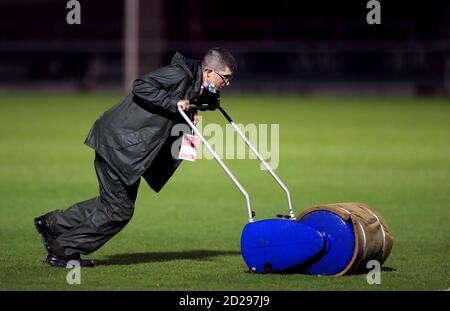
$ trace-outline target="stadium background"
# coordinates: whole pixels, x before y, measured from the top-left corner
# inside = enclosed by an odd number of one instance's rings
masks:
[[[104,87],[117,88],[122,86],[125,74],[125,55],[135,56],[126,53],[125,44],[133,44],[133,30],[126,29],[136,29],[138,57],[138,74],[143,74],[168,62],[176,49],[190,57],[199,57],[210,47],[220,45],[234,52],[239,62],[239,73],[233,90],[286,90],[301,93],[337,90],[357,92],[370,91],[374,93],[390,92],[412,94],[450,94],[450,88],[450,29],[450,9],[447,1],[433,1],[428,5],[411,1],[382,1],[381,25],[368,25],[366,19],[368,1],[292,1],[284,0],[273,2],[235,1],[177,1],[173,0],[131,1],[116,0],[106,1],[81,1],[81,25],[67,25],[66,20],[66,0],[3,0],[0,4],[0,81],[2,85],[39,85],[50,82],[56,85],[90,90]]]

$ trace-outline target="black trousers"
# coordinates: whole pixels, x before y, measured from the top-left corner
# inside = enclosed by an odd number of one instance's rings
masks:
[[[70,256],[76,254],[90,254],[99,248],[119,232],[129,222],[133,215],[140,179],[130,187],[126,185],[100,155],[96,153],[94,164],[99,184],[100,196],[77,203],[65,210],[57,210],[47,214],[47,222],[50,232],[54,238],[50,244],[55,253],[61,256]]]

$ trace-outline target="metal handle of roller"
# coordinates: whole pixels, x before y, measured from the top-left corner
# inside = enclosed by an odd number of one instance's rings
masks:
[[[198,109],[200,110],[204,109],[206,110],[210,110],[208,105],[199,105],[191,104],[188,106],[188,110],[194,109]]]
[[[253,217],[249,195],[236,178],[215,152],[197,128],[189,118],[181,107],[178,107],[178,111],[188,124],[194,132],[201,140],[203,143],[211,153],[215,159],[220,165],[225,172],[245,197],[247,206],[248,214],[248,219],[249,223],[254,222]]]
[[[285,185],[275,173],[271,167],[267,163],[256,149],[250,142],[242,132],[233,121],[231,118],[221,106],[218,106],[218,108],[224,116],[244,141],[252,152],[255,154],[258,159],[264,166],[284,191],[286,195],[288,203],[288,210],[290,218],[294,219],[295,217],[292,206],[292,202],[290,193],[288,189]]]

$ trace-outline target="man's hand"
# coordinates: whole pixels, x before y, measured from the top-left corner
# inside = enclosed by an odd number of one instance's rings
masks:
[[[194,124],[196,126],[199,120],[197,113],[192,111],[188,111],[187,114],[189,118]],[[177,106],[182,108],[185,111],[187,111],[189,107],[189,100],[180,100],[177,104]]]
[[[189,100],[180,100],[179,102],[178,100],[177,106],[182,108],[184,111],[188,111],[187,110],[189,106]]]

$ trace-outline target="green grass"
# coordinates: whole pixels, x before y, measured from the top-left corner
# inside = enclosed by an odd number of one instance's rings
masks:
[[[442,99],[330,98],[291,97],[223,96],[223,103],[235,120],[241,123],[280,123],[280,164],[276,171],[291,190],[296,214],[314,204],[350,201],[365,202],[380,212],[387,221],[395,238],[395,244],[381,277],[382,285],[368,285],[365,275],[338,277],[320,277],[296,274],[284,275],[255,275],[248,272],[240,253],[240,235],[246,220],[245,203],[242,196],[213,160],[203,160],[193,163],[185,162],[160,194],[155,194],[142,181],[133,219],[124,230],[90,257],[105,263],[93,269],[82,269],[81,285],[69,286],[66,282],[67,269],[53,269],[43,264],[44,252],[42,243],[32,224],[33,217],[55,209],[63,209],[79,201],[96,196],[98,187],[93,167],[93,152],[82,143],[93,122],[101,113],[120,99],[120,95],[38,94],[0,94],[0,290],[425,290],[444,290],[450,286],[450,101]],[[259,164],[254,160],[225,160],[250,193],[258,219],[270,218],[287,210],[284,195],[267,173],[259,170]],[[203,115],[205,124],[212,122],[225,124],[219,113],[208,113]]]

